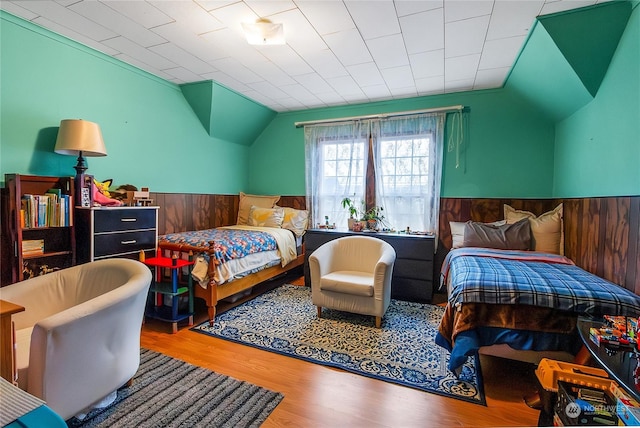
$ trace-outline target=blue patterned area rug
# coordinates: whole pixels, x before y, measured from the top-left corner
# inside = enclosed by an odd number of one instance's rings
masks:
[[[479,404],[486,405],[477,357],[468,359],[458,379],[447,368],[450,353],[434,343],[439,323],[445,308],[433,305],[393,300],[383,320],[381,329],[375,328],[373,317],[347,313],[328,309],[323,309],[323,318],[317,319],[317,308],[311,304],[311,290],[307,287],[284,285],[216,316],[214,324],[211,328],[208,321],[193,328],[195,331],[293,357],[429,392]]]

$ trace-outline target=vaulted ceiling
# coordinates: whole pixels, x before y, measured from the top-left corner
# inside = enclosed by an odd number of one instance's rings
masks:
[[[4,10],[172,82],[179,84],[212,80],[276,111],[285,111],[502,87],[538,16],[596,4],[601,0],[340,0],[272,0],[219,1],[215,0],[146,0],[1,0],[0,7]],[[286,44],[279,46],[252,46],[246,43],[240,23],[254,21],[259,18],[267,18],[276,23],[284,24]]]

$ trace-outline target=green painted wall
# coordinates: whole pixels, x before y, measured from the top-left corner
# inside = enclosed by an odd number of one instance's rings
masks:
[[[640,9],[637,2],[599,90],[594,100],[571,116],[557,124],[556,132],[554,197],[580,197],[640,195]]]
[[[148,186],[152,191],[169,192],[233,194],[248,188],[249,147],[210,137],[183,96],[179,87],[4,12],[0,12],[0,86],[0,180],[4,181],[4,173],[48,175],[74,175],[75,157],[55,154],[53,150],[60,119],[81,118],[100,124],[108,154],[105,158],[88,158],[89,172],[99,179],[114,178],[114,184],[130,183],[139,187]]]
[[[553,183],[553,145],[554,131],[553,124],[516,94],[507,90],[488,90],[417,98],[344,107],[327,108],[279,114],[255,142],[250,155],[250,190],[255,193],[273,193],[287,195],[305,194],[304,159],[304,137],[302,128],[295,128],[295,122],[412,110],[462,104],[470,108],[462,151],[460,168],[455,168],[455,153],[445,153],[445,164],[443,170],[442,197],[547,197],[551,194]]]

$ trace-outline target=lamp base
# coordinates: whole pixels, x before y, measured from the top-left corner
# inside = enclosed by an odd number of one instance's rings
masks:
[[[86,170],[87,170],[87,166],[84,158],[82,154],[82,151],[79,151],[78,154],[77,163],[75,167],[74,165],[74,170],[75,168],[77,174],[76,177],[83,175]]]

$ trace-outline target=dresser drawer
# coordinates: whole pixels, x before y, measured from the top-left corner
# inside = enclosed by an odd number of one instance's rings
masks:
[[[142,250],[155,249],[156,241],[156,230],[150,230],[148,231],[140,231],[112,233],[96,235],[94,241],[94,257],[97,258],[107,256],[116,256],[120,254],[135,252]]]
[[[156,209],[146,209],[139,208],[135,209],[129,209],[95,210],[94,214],[95,218],[94,229],[94,233],[109,232],[114,232],[131,230],[152,229],[156,229]]]

